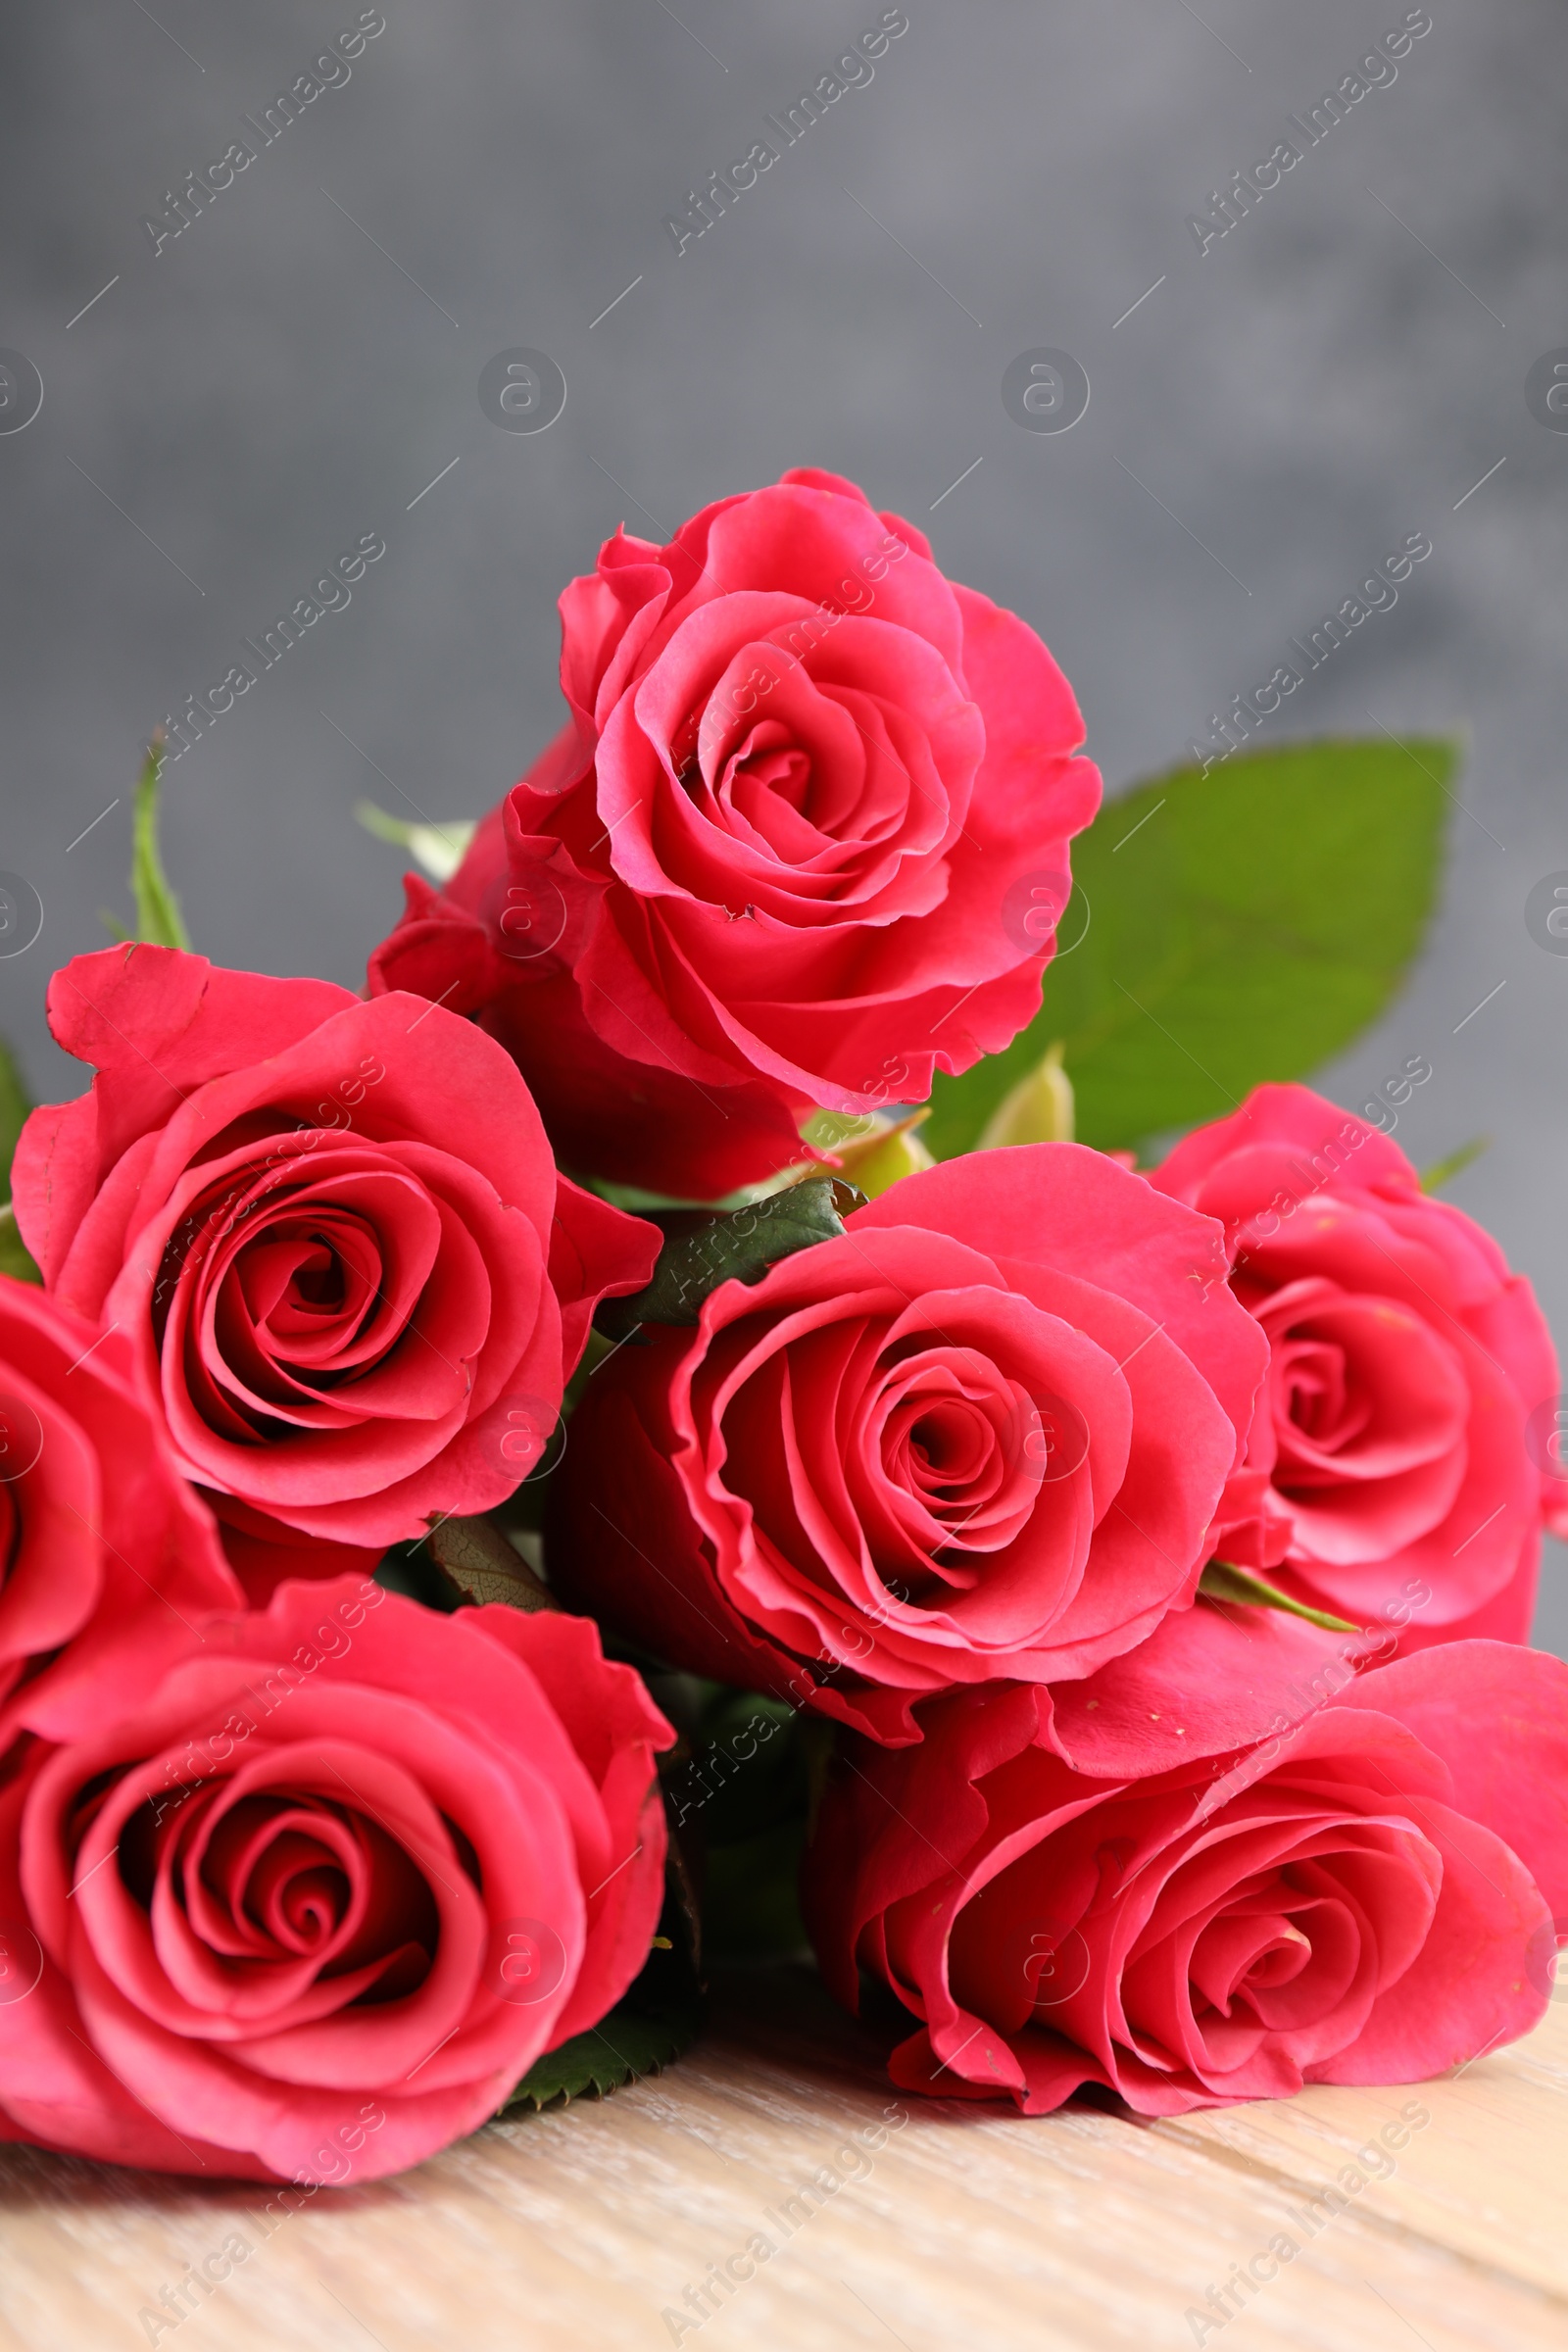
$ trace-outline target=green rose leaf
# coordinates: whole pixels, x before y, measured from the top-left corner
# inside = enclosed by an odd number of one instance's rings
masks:
[[[532,1613],[557,1606],[550,1593],[501,1529],[485,1518],[449,1515],[432,1523],[425,1543],[447,1583],[463,1597],[478,1605],[498,1601]]]
[[[726,1279],[757,1283],[771,1265],[807,1247],[843,1235],[843,1217],[863,1199],[854,1187],[830,1178],[810,1178],[785,1187],[745,1208],[729,1212],[670,1211],[654,1216],[666,1236],[650,1285],[636,1296],[606,1301],[596,1319],[596,1328],[612,1341],[625,1339],[642,1324],[696,1325],[704,1299]]]
[[[1135,1147],[1155,1135],[1228,1113],[1256,1083],[1301,1078],[1342,1050],[1380,1013],[1404,977],[1432,910],[1456,744],[1447,740],[1388,738],[1300,744],[1237,756],[1209,769],[1182,768],[1110,803],[1071,850],[1075,889],[1060,925],[1058,954],[1046,973],[1041,1015],[1006,1049],[958,1077],[937,1076],[924,1140],[939,1158],[974,1148],[993,1113],[1059,1039],[1075,1092],[1078,1139],[1102,1150]]]
[[[695,1890],[677,1840],[672,1839],[666,1866],[665,1894],[659,1929],[640,1974],[619,2002],[593,2028],[571,2037],[538,2059],[499,2111],[500,2116],[564,2103],[583,2095],[603,2096],[672,2063],[693,2040],[703,2021],[704,2002],[697,1946],[698,1935]]]
[[[629,2082],[660,2072],[681,2054],[695,2036],[702,2020],[702,1999],[694,1990],[676,1991],[661,2002],[644,2005],[635,1996],[635,1990],[595,2028],[572,2037],[537,2061],[498,2113],[506,2117],[526,2109],[537,2110],[584,2095],[603,2097]]]

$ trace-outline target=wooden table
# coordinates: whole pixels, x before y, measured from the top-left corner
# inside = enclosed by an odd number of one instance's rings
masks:
[[[6,2352],[107,2352],[155,2340],[184,2352],[335,2352],[439,2346],[469,2352],[700,2345],[700,2352],[1009,2348],[1191,2345],[1348,2352],[1521,2352],[1568,2344],[1568,1999],[1559,2001],[1530,2040],[1422,2087],[1312,2090],[1298,2098],[1146,2126],[1092,2108],[1031,2121],[1000,2108],[895,2100],[868,2035],[838,2016],[804,1969],[733,1976],[717,1991],[710,2028],[676,2068],[606,2099],[493,2127],[402,2179],[318,2198],[262,2237],[259,2191],[154,2180],[15,2148],[0,2150],[0,2309]],[[1410,2100],[1428,2115],[1391,2164],[1310,2230],[1301,2211]],[[164,2330],[138,2316],[237,2230],[251,2248],[227,2281]],[[1204,2293],[1250,2265],[1273,2278],[1216,2310]],[[875,2138],[891,2104],[896,2126],[875,2152],[838,2156],[854,2132]],[[705,2278],[734,2258],[723,2296]],[[1283,2236],[1299,2249],[1287,2263],[1265,2249]],[[760,2232],[776,2249],[763,2261],[745,2249]]]

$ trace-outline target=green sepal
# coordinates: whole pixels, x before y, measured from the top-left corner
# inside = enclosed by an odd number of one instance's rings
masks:
[[[1490,1149],[1492,1140],[1488,1135],[1473,1138],[1421,1172],[1420,1183],[1423,1194],[1432,1195],[1444,1187]]]
[[[159,793],[164,755],[164,736],[161,727],[153,733],[134,791],[132,849],[130,886],[136,909],[136,937],[139,942],[160,945],[188,952],[191,945],[177,898],[164,870],[158,840]]]
[[[0,1207],[0,1273],[26,1282],[41,1286],[42,1276],[23,1242],[12,1205],[8,1202]]]
[[[772,1194],[749,1207],[721,1214],[693,1211],[664,1212],[653,1219],[666,1235],[651,1283],[639,1295],[605,1301],[596,1318],[596,1329],[612,1340],[623,1340],[644,1324],[694,1326],[706,1298],[723,1282],[734,1278],[749,1284],[759,1281],[771,1265],[801,1250],[844,1234],[843,1217],[864,1198],[854,1187],[832,1178],[808,1178]]]
[[[43,1279],[21,1238],[9,1197],[11,1192],[10,1170],[21,1130],[32,1106],[11,1050],[0,1040],[0,1272],[39,1285]]]
[[[1327,1631],[1355,1634],[1362,1630],[1354,1624],[1293,1598],[1253,1573],[1215,1558],[1205,1565],[1199,1584],[1200,1594],[1215,1600],[1274,1608],[1297,1616]]]
[[[475,820],[453,820],[441,823],[399,819],[366,798],[355,803],[355,818],[366,831],[387,844],[406,850],[426,874],[442,885],[456,873],[477,829]]]

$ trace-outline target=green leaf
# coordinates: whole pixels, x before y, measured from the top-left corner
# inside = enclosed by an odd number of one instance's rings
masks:
[[[705,1948],[717,1959],[776,1960],[796,1957],[807,1949],[808,1941],[800,1909],[798,1886],[807,1828],[804,1812],[743,1839],[712,1847],[708,1854],[703,1905]]]
[[[20,1280],[41,1285],[42,1277],[21,1238],[12,1207],[8,1201],[0,1210],[0,1273]]]
[[[635,1297],[607,1300],[596,1318],[597,1329],[613,1341],[627,1337],[643,1323],[695,1326],[704,1299],[725,1280],[759,1281],[770,1265],[803,1249],[843,1234],[843,1216],[863,1198],[853,1187],[829,1178],[811,1178],[787,1187],[746,1208],[723,1214],[684,1211],[656,1216],[666,1237],[650,1285]]]
[[[1330,1632],[1354,1633],[1362,1630],[1346,1620],[1297,1600],[1250,1572],[1216,1559],[1206,1563],[1200,1580],[1199,1593],[1217,1600],[1251,1606],[1266,1606],[1290,1613]]]
[[[12,1051],[0,1040],[0,1200],[6,1204],[0,1208],[0,1272],[37,1284],[42,1277],[23,1243],[10,1202],[10,1170],[21,1129],[32,1107]]]
[[[1490,1148],[1492,1140],[1488,1135],[1473,1138],[1423,1171],[1420,1177],[1421,1191],[1428,1195],[1436,1193],[1470,1165]]]
[[[9,1198],[11,1164],[22,1129],[32,1107],[12,1050],[0,1040],[0,1197]]]
[[[417,822],[396,818],[366,798],[355,806],[356,820],[369,833],[388,844],[407,850],[418,865],[438,883],[445,883],[458,869],[477,828],[474,820],[453,820],[445,823]]]
[[[1063,945],[1046,974],[1042,1012],[1010,1047],[956,1079],[938,1075],[925,1140],[940,1158],[973,1148],[993,1111],[1060,1038],[1076,1095],[1078,1139],[1101,1149],[1132,1148],[1152,1136],[1229,1112],[1256,1083],[1303,1077],[1343,1049],[1384,1009],[1420,945],[1435,895],[1447,786],[1459,748],[1446,739],[1304,743],[1232,758],[1207,773],[1185,767],[1110,803],[1071,852],[1076,888],[1060,928]]]
[[[161,728],[154,731],[134,792],[132,867],[129,881],[135,905],[138,941],[188,951],[190,947],[178,901],[169,881],[162,862],[158,839],[158,804],[165,737]]]
[[[617,2005],[593,2028],[568,2039],[537,2061],[499,2111],[504,2115],[528,2107],[536,2110],[585,2094],[603,2096],[628,2082],[662,2070],[688,2046],[701,2026],[704,2010],[696,1947],[698,1933],[692,1884],[676,1840],[672,1839],[666,1864],[665,1893],[659,1931],[638,1977]]]
[[[444,1577],[454,1590],[478,1605],[496,1601],[530,1612],[556,1607],[551,1595],[499,1527],[484,1517],[465,1517],[449,1514],[433,1522],[425,1542]]]
[[[699,1824],[710,1859],[716,1847],[738,1843],[788,1819],[806,1822],[809,1783],[799,1708],[772,1696],[724,1689],[691,1736],[691,1754],[667,1774],[666,1792],[672,1827]]]
[[[680,1836],[672,1834],[666,1854],[663,1900],[658,1929],[639,1974],[616,2006],[595,2026],[541,2056],[499,2110],[502,2115],[542,2108],[587,2094],[603,2096],[625,2083],[659,2072],[681,2054],[699,2031],[704,2014],[699,1946],[701,1939],[694,1884]]]
[[[675,1993],[658,2005],[640,2006],[630,1995],[593,2029],[572,2037],[537,2061],[499,2112],[504,2117],[525,2107],[537,2110],[583,2095],[602,2097],[629,2082],[660,2072],[681,2054],[694,2037],[702,2021],[702,1997],[689,1990]]]

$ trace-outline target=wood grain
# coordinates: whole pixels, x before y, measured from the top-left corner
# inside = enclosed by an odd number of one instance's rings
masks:
[[[492,2127],[399,2180],[321,2194],[268,2230],[258,2189],[160,2180],[18,2148],[0,2150],[0,2304],[6,2352],[107,2352],[155,2340],[186,2352],[403,2352],[436,2343],[481,2352],[700,2344],[701,2352],[943,2351],[973,2341],[1004,2348],[1222,2345],[1225,2352],[1533,2352],[1568,2343],[1568,2237],[1561,2205],[1568,2154],[1568,2001],[1554,2005],[1532,2038],[1427,2086],[1310,2090],[1299,2097],[1147,2126],[1093,2108],[1028,2121],[1001,2108],[897,2099],[881,2074],[875,2037],[838,2017],[807,1971],[733,1976],[717,1990],[712,2025],[677,2068],[604,2100]],[[1302,2213],[1410,2099],[1431,2119],[1331,2217]],[[250,2249],[228,2279],[165,2329],[140,2316],[237,2230]],[[1200,2329],[1188,2311],[1218,2321],[1204,2295],[1283,2234],[1299,2250],[1222,2322]],[[710,2276],[760,2232],[775,2250],[721,2295]]]

